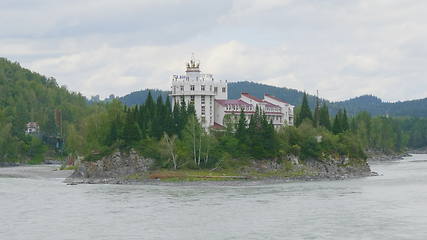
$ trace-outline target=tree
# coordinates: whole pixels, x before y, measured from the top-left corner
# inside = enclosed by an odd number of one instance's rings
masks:
[[[161,140],[160,144],[162,148],[163,152],[166,152],[166,154],[170,155],[170,160],[172,161],[174,170],[178,169],[177,168],[177,149],[175,141],[176,141],[177,137],[176,135],[171,136],[171,137],[166,133],[164,133],[163,137]]]
[[[235,135],[241,144],[246,144],[247,142],[247,124],[246,117],[243,110],[242,108],[239,116],[239,120],[237,124],[236,130],[236,134]]]
[[[329,111],[327,106],[324,102],[323,104],[319,111],[319,126],[325,127],[326,129],[331,130],[331,124],[330,120]]]
[[[320,126],[320,104],[318,96],[316,98],[316,103],[314,113],[314,117],[313,124],[315,128],[316,126],[316,128]]]
[[[296,126],[298,126],[306,119],[308,119],[312,121],[313,119],[312,113],[308,104],[307,95],[308,94],[304,93],[301,108],[296,120]]]

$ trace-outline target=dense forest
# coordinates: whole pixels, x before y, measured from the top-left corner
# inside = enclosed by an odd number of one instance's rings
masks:
[[[399,117],[427,117],[427,98],[423,99],[399,102],[392,103],[384,102],[376,96],[369,95],[362,96],[343,101],[333,102],[324,99],[320,99],[328,105],[331,114],[335,115],[340,109],[346,109],[348,114],[353,116],[360,112],[367,112],[374,116],[384,115]],[[247,92],[254,96],[262,99],[264,94],[268,93],[284,100],[295,106],[301,105],[304,92],[294,89],[282,88],[258,83],[243,81],[245,82],[232,82],[228,84],[228,99],[235,99],[239,98],[241,92]],[[164,99],[167,95],[167,91],[155,90],[141,90],[129,94],[120,98],[123,103],[129,106],[140,104],[143,104],[149,91],[153,91],[153,96],[163,95]],[[316,96],[310,95],[306,95],[311,108],[314,108],[316,101]]]
[[[296,109],[296,127],[284,127],[276,131],[266,119],[262,111],[257,110],[250,120],[246,121],[238,115],[232,115],[228,118],[225,129],[207,131],[201,127],[195,118],[193,105],[171,106],[168,97],[160,91],[148,92],[144,104],[129,106],[122,103],[123,99],[112,99],[108,102],[91,102],[79,94],[68,91],[64,86],[59,86],[55,79],[46,77],[23,68],[5,59],[0,59],[0,162],[19,161],[33,163],[40,162],[46,155],[65,156],[85,156],[87,160],[95,160],[117,149],[128,150],[132,147],[145,156],[155,158],[158,166],[170,168],[231,167],[251,160],[266,159],[281,161],[290,155],[299,156],[302,160],[320,159],[332,156],[349,156],[355,159],[363,159],[367,150],[387,152],[400,152],[408,147],[415,148],[427,146],[427,120],[423,118],[375,116],[365,111],[352,116],[346,107],[333,112],[326,100],[314,99],[303,93]],[[36,121],[40,126],[40,135],[25,135],[26,123]],[[61,139],[65,142],[64,147],[60,149],[49,141],[50,138]],[[55,115],[61,112],[61,122]]]
[[[290,156],[297,156],[304,161],[318,160],[342,157],[348,157],[356,161],[365,159],[367,150],[388,153],[402,152],[410,143],[426,144],[426,120],[416,119],[398,119],[380,116],[372,117],[368,112],[362,112],[353,117],[349,117],[345,109],[339,110],[337,114],[331,118],[328,106],[317,101],[314,111],[309,107],[307,95],[303,94],[302,103],[296,113],[296,126],[287,126],[276,131],[259,108],[248,122],[241,114],[228,116],[224,129],[211,129],[209,133],[199,125],[192,105],[176,105],[172,108],[167,96],[165,100],[160,94],[155,101],[149,92],[145,104],[128,107],[117,100],[105,105],[105,109],[87,117],[78,131],[69,131],[67,149],[69,153],[87,156],[87,160],[96,160],[118,149],[126,151],[133,147],[144,156],[154,158],[158,167],[169,168],[225,168],[245,165],[252,160],[267,160],[284,161]]]
[[[48,78],[23,68],[17,63],[13,63],[0,57],[0,161],[29,161],[40,162],[43,158],[44,153],[49,150],[47,145],[42,142],[42,136],[36,137],[30,136],[25,134],[26,123],[33,121],[38,123],[43,131],[43,136],[56,138],[61,132],[58,125],[55,120],[55,111],[60,111],[62,115],[62,122],[64,127],[71,123],[77,123],[82,117],[91,113],[91,110],[87,102],[86,98],[77,93],[71,93],[64,87],[59,86],[54,78]]]

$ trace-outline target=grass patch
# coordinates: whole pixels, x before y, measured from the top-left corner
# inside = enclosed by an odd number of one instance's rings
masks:
[[[158,179],[162,181],[172,182],[185,181],[221,181],[238,180],[247,179],[251,176],[242,175],[236,170],[231,169],[223,170],[217,170],[213,171],[209,170],[200,170],[182,169],[174,171],[175,170],[167,170],[161,169],[163,170],[158,170],[153,172],[149,174],[148,179]]]
[[[62,166],[61,165],[60,170],[75,170],[78,168],[75,166]]]

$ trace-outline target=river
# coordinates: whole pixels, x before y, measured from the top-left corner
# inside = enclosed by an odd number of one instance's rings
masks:
[[[371,163],[372,170],[378,172],[381,176],[335,181],[298,182],[292,183],[221,186],[214,183],[190,186],[146,185],[65,185],[61,173],[47,174],[38,173],[53,167],[44,166],[5,168],[0,169],[0,239],[9,240],[20,239],[24,240],[93,239],[236,239],[409,239],[427,239],[427,155],[420,154],[397,161]]]

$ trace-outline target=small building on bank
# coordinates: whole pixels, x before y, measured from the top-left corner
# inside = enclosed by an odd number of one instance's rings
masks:
[[[29,122],[26,124],[26,128],[25,133],[29,135],[38,135],[40,131],[40,128],[38,123],[36,122]]]

